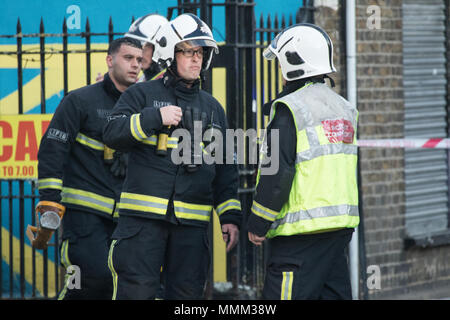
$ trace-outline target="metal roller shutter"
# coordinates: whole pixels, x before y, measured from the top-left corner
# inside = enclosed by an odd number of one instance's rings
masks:
[[[445,27],[445,9],[444,0],[403,0],[403,57],[404,69],[403,74],[405,110],[404,135],[409,138],[447,138],[446,88]],[[405,155],[406,231],[408,236],[413,237],[427,236],[447,229],[448,205],[448,163],[446,150],[418,150],[406,149]]]

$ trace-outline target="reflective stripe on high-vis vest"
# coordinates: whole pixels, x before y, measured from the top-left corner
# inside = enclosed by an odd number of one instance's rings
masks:
[[[138,114],[133,114],[130,118],[130,129],[133,136],[137,141],[141,141],[147,138],[147,136],[144,132],[141,126],[140,119],[140,113]]]
[[[308,161],[321,156],[340,153],[352,155],[357,155],[357,145],[325,145],[323,146],[319,146],[313,149],[310,149],[306,151],[297,153],[296,158],[296,164],[304,161]]]
[[[225,212],[232,209],[241,210],[241,204],[239,200],[235,199],[230,199],[220,204],[216,207],[216,211],[219,216],[223,214]]]
[[[62,190],[63,186],[63,182],[61,179],[55,178],[44,178],[38,180],[38,189],[44,189],[48,188]]]
[[[203,205],[197,204],[187,203],[180,201],[174,201],[174,205],[175,215],[178,218],[196,220],[205,221],[209,221],[210,219],[211,212],[213,208],[211,205]]]
[[[115,200],[112,198],[106,197],[90,192],[82,190],[67,187],[63,187],[62,192],[62,202],[64,203],[73,204],[97,210],[108,214],[112,214],[114,209],[115,204]]]
[[[292,114],[297,131],[297,141],[296,170],[288,200],[283,206],[279,214],[254,202],[251,211],[265,219],[273,222],[266,236],[270,238],[275,236],[313,233],[344,228],[354,228],[359,224],[358,195],[356,169],[357,159],[356,129],[358,113],[349,103],[323,84],[309,84],[299,90],[275,101],[271,113],[271,120],[275,115],[277,104],[281,103],[288,107]]]
[[[164,215],[166,213],[169,200],[167,199],[151,196],[139,194],[130,193],[122,192],[121,195],[119,206],[120,209],[132,210],[146,212],[160,214]]]
[[[275,232],[280,227],[284,228],[284,232],[296,232],[305,233],[322,230],[342,228],[342,223],[352,225],[359,222],[359,213],[358,206],[339,205],[337,206],[333,206],[321,208],[316,208],[295,212],[288,212],[281,218],[276,220],[271,226],[271,231]],[[341,218],[345,216],[345,221]]]
[[[104,144],[101,142],[91,138],[79,132],[76,138],[76,141],[86,146],[96,150],[103,151],[104,149]]]

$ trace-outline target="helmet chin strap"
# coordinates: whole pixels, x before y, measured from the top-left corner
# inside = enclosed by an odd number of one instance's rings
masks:
[[[206,70],[202,70],[200,73],[200,81],[203,82],[206,80],[205,71]]]
[[[335,81],[330,77],[326,74],[325,76],[324,74],[324,79],[327,79],[325,78],[329,79],[331,86],[333,89],[335,86]]]
[[[143,72],[147,79],[149,79],[156,74],[162,70],[160,66],[156,62],[152,62],[150,66],[146,69]]]

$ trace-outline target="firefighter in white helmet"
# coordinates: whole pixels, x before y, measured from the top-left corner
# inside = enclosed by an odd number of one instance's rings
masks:
[[[152,58],[154,50],[155,42],[154,38],[156,33],[162,26],[168,22],[166,18],[157,14],[147,14],[147,15],[140,17],[132,23],[128,30],[125,34],[124,37],[132,38],[140,41],[143,48],[143,55],[141,68],[143,75],[138,80],[138,82],[153,80],[160,78],[165,71],[157,63],[153,63]],[[96,78],[97,82],[103,80],[103,75],[99,72]]]
[[[336,71],[333,65],[333,46],[329,37],[320,27],[310,24],[298,24],[281,31],[263,53],[265,59],[278,59],[284,80],[284,88],[275,100],[268,104],[270,108],[270,121],[263,149],[263,158],[272,151],[269,147],[279,142],[279,171],[273,175],[264,175],[262,166],[258,172],[256,192],[248,222],[249,240],[258,246],[268,239],[270,245],[266,276],[263,292],[263,299],[351,299],[351,288],[347,264],[346,249],[359,220],[357,179],[356,174],[357,156],[356,133],[358,112],[355,107],[327,86],[324,79]],[[276,136],[278,130],[279,141],[272,141]]]
[[[209,266],[208,226],[214,208],[219,217],[228,251],[237,244],[241,217],[241,206],[237,197],[238,173],[236,164],[226,164],[224,151],[219,163],[202,161],[198,163],[187,162],[179,163],[173,160],[173,154],[179,154],[188,141],[179,141],[178,137],[172,135],[175,129],[182,128],[192,131],[194,121],[201,122],[203,130],[209,124],[221,131],[224,137],[227,124],[225,113],[219,102],[206,92],[200,89],[200,73],[209,67],[213,54],[219,51],[208,26],[193,14],[183,14],[162,27],[156,36],[156,49],[152,59],[168,69],[162,79],[137,84],[130,88],[118,102],[104,131],[104,137],[115,149],[129,150],[130,158],[126,181],[121,197],[119,224],[114,234],[110,252],[109,265],[114,279],[115,289],[113,299],[154,299],[159,286],[159,269],[164,266],[164,299],[199,299],[203,297]],[[156,140],[158,133],[165,126],[170,126],[167,154],[157,154]],[[183,135],[183,140],[190,139],[195,135]],[[191,140],[189,146],[196,142]]]
[[[148,14],[139,18],[133,22],[125,36],[139,40],[141,42],[143,49],[143,53],[142,70],[144,74],[140,77],[139,82],[157,79],[157,78],[161,77],[164,71],[157,63],[153,63],[152,59],[155,46],[155,35],[160,28],[168,22],[166,18],[157,14]]]

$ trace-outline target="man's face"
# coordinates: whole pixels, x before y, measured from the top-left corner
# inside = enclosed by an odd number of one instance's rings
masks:
[[[203,48],[199,46],[197,47],[193,47],[186,44],[182,47],[185,52],[176,52],[177,69],[179,76],[186,80],[190,81],[194,81],[199,77],[201,70],[203,58],[203,54],[199,54],[202,52]],[[199,53],[196,53],[190,57],[189,56],[193,52],[197,51]],[[176,48],[176,51],[181,49]]]
[[[138,48],[124,44],[122,44],[119,50],[115,54],[107,56],[107,63],[111,74],[118,84],[128,87],[136,82],[138,75],[140,71],[142,60],[142,50]]]
[[[142,70],[145,70],[149,68],[152,63],[152,58],[154,50],[153,45],[147,42],[144,46],[143,48],[142,55],[143,56],[142,63]]]

